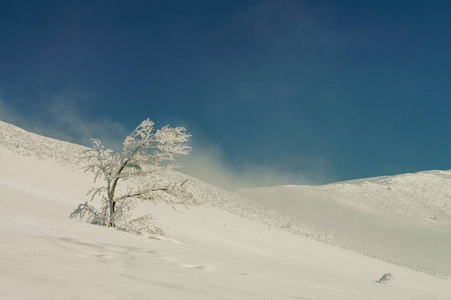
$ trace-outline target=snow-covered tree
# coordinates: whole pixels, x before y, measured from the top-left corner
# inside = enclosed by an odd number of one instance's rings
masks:
[[[174,205],[174,197],[183,198],[183,186],[186,182],[175,182],[169,183],[165,180],[158,180],[165,171],[176,166],[167,162],[175,160],[179,155],[187,155],[191,149],[186,143],[191,135],[187,134],[184,127],[173,127],[165,126],[157,130],[153,121],[146,119],[125,139],[121,152],[115,152],[104,147],[99,139],[92,139],[93,147],[86,151],[85,158],[87,162],[85,171],[94,172],[94,182],[100,178],[104,180],[104,185],[91,189],[88,194],[92,195],[91,201],[99,195],[102,200],[101,208],[97,209],[87,202],[79,205],[70,216],[73,217],[87,218],[91,222],[105,226],[112,227],[141,234],[162,234],[162,230],[155,226],[153,217],[149,214],[144,216],[136,217],[132,212],[137,200],[165,201]]]

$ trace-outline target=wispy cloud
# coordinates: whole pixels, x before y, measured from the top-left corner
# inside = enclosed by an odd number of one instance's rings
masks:
[[[180,158],[178,162],[182,167],[179,171],[197,178],[214,185],[227,189],[232,190],[244,187],[271,186],[286,184],[316,184],[331,181],[320,172],[304,172],[290,173],[263,165],[252,165],[245,161],[241,163],[239,168],[233,166],[227,162],[226,155],[221,148],[207,141],[201,141],[203,134],[197,129],[198,134],[194,132],[191,144],[194,148],[190,155]],[[82,117],[75,105],[65,99],[57,97],[53,103],[48,105],[46,116],[26,117],[22,116],[0,99],[0,120],[13,124],[31,132],[62,140],[90,146],[90,138],[99,138],[109,148],[119,150],[125,137],[129,134],[132,129],[127,129],[120,124],[106,117],[90,120]],[[189,124],[186,129],[190,131]],[[136,120],[138,124],[142,120]]]
[[[130,132],[120,124],[106,117],[91,120],[81,117],[77,108],[66,99],[56,97],[50,104],[47,104],[45,115],[38,115],[31,117],[25,117],[8,105],[0,99],[0,120],[13,124],[31,132],[54,138],[87,146],[90,146],[90,138],[100,138],[108,148],[120,149],[123,139]]]
[[[123,140],[130,132],[120,124],[105,116],[89,120],[81,117],[76,108],[72,105],[68,105],[61,101],[54,105],[49,109],[49,113],[55,126],[58,130],[54,134],[60,134],[67,138],[71,139],[78,143],[85,145],[90,145],[90,138],[99,138],[108,147],[116,150],[120,149]]]
[[[285,185],[290,184],[299,185],[303,184],[310,185],[315,185],[333,181],[333,178],[327,176],[332,172],[327,172],[328,168],[312,171],[287,172],[271,166],[251,164],[245,161],[241,163],[239,168],[233,166],[227,162],[226,156],[220,147],[204,142],[196,141],[194,137],[193,150],[189,156],[182,157],[179,161],[182,166],[181,172],[192,176],[212,184],[226,189],[233,190],[246,187],[268,186]]]
[[[21,124],[20,119],[17,114],[16,112],[3,102],[1,98],[0,99],[0,120],[1,120],[8,123],[20,125]]]

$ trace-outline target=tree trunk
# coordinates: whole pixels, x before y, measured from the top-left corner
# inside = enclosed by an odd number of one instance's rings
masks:
[[[114,197],[115,191],[116,186],[119,179],[120,178],[116,178],[113,182],[111,186],[109,189],[108,195],[109,199],[110,218],[110,219],[108,227],[115,227],[114,217],[115,207]],[[122,167],[118,173],[119,175],[120,173],[124,167]]]
[[[109,197],[108,201],[109,203],[109,222],[108,227],[115,227],[114,217],[115,207],[115,203],[112,198],[113,197]]]

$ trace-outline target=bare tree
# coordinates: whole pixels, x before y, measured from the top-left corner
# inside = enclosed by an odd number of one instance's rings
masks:
[[[99,210],[86,202],[79,205],[70,216],[73,217],[87,217],[90,222],[110,227],[117,227],[121,229],[138,233],[162,233],[161,230],[152,225],[153,218],[150,214],[136,218],[132,214],[137,199],[146,200],[160,200],[170,202],[167,197],[157,197],[162,192],[175,195],[180,191],[184,183],[173,183],[169,185],[163,181],[155,181],[156,175],[174,167],[174,164],[162,163],[175,160],[179,155],[187,155],[191,148],[185,144],[191,135],[187,134],[184,127],[173,127],[165,126],[160,129],[154,127],[155,123],[148,119],[140,124],[124,141],[122,151],[118,153],[104,147],[98,139],[92,139],[93,147],[86,151],[85,158],[88,162],[85,171],[94,172],[94,182],[100,178],[104,179],[105,185],[91,189],[88,193],[92,195],[91,201],[97,196],[102,196],[102,205]],[[127,183],[125,192],[118,192],[118,185],[121,182]]]

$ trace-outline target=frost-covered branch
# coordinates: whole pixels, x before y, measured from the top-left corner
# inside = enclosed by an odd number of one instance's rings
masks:
[[[160,129],[154,127],[155,123],[147,118],[124,140],[122,151],[118,153],[104,147],[99,139],[92,139],[93,147],[86,151],[84,158],[86,162],[85,171],[94,173],[94,183],[99,179],[103,179],[105,184],[101,187],[94,188],[89,191],[92,200],[100,196],[102,200],[102,207],[98,211],[87,203],[79,205],[70,217],[78,216],[82,218],[88,213],[94,217],[90,218],[100,224],[112,227],[120,226],[122,229],[128,227],[123,223],[125,219],[135,224],[143,224],[144,220],[150,221],[150,217],[131,218],[131,210],[134,206],[134,199],[156,201],[158,193],[163,192],[176,197],[185,198],[183,194],[183,184],[156,185],[151,183],[150,174],[152,178],[176,166],[166,162],[175,160],[180,155],[187,155],[191,149],[187,144],[191,135],[187,134],[184,127],[173,127],[165,126]],[[135,188],[128,187],[127,192],[119,195],[117,191],[120,181]],[[166,198],[161,197],[162,201],[170,203]],[[185,200],[179,201],[186,204]]]

